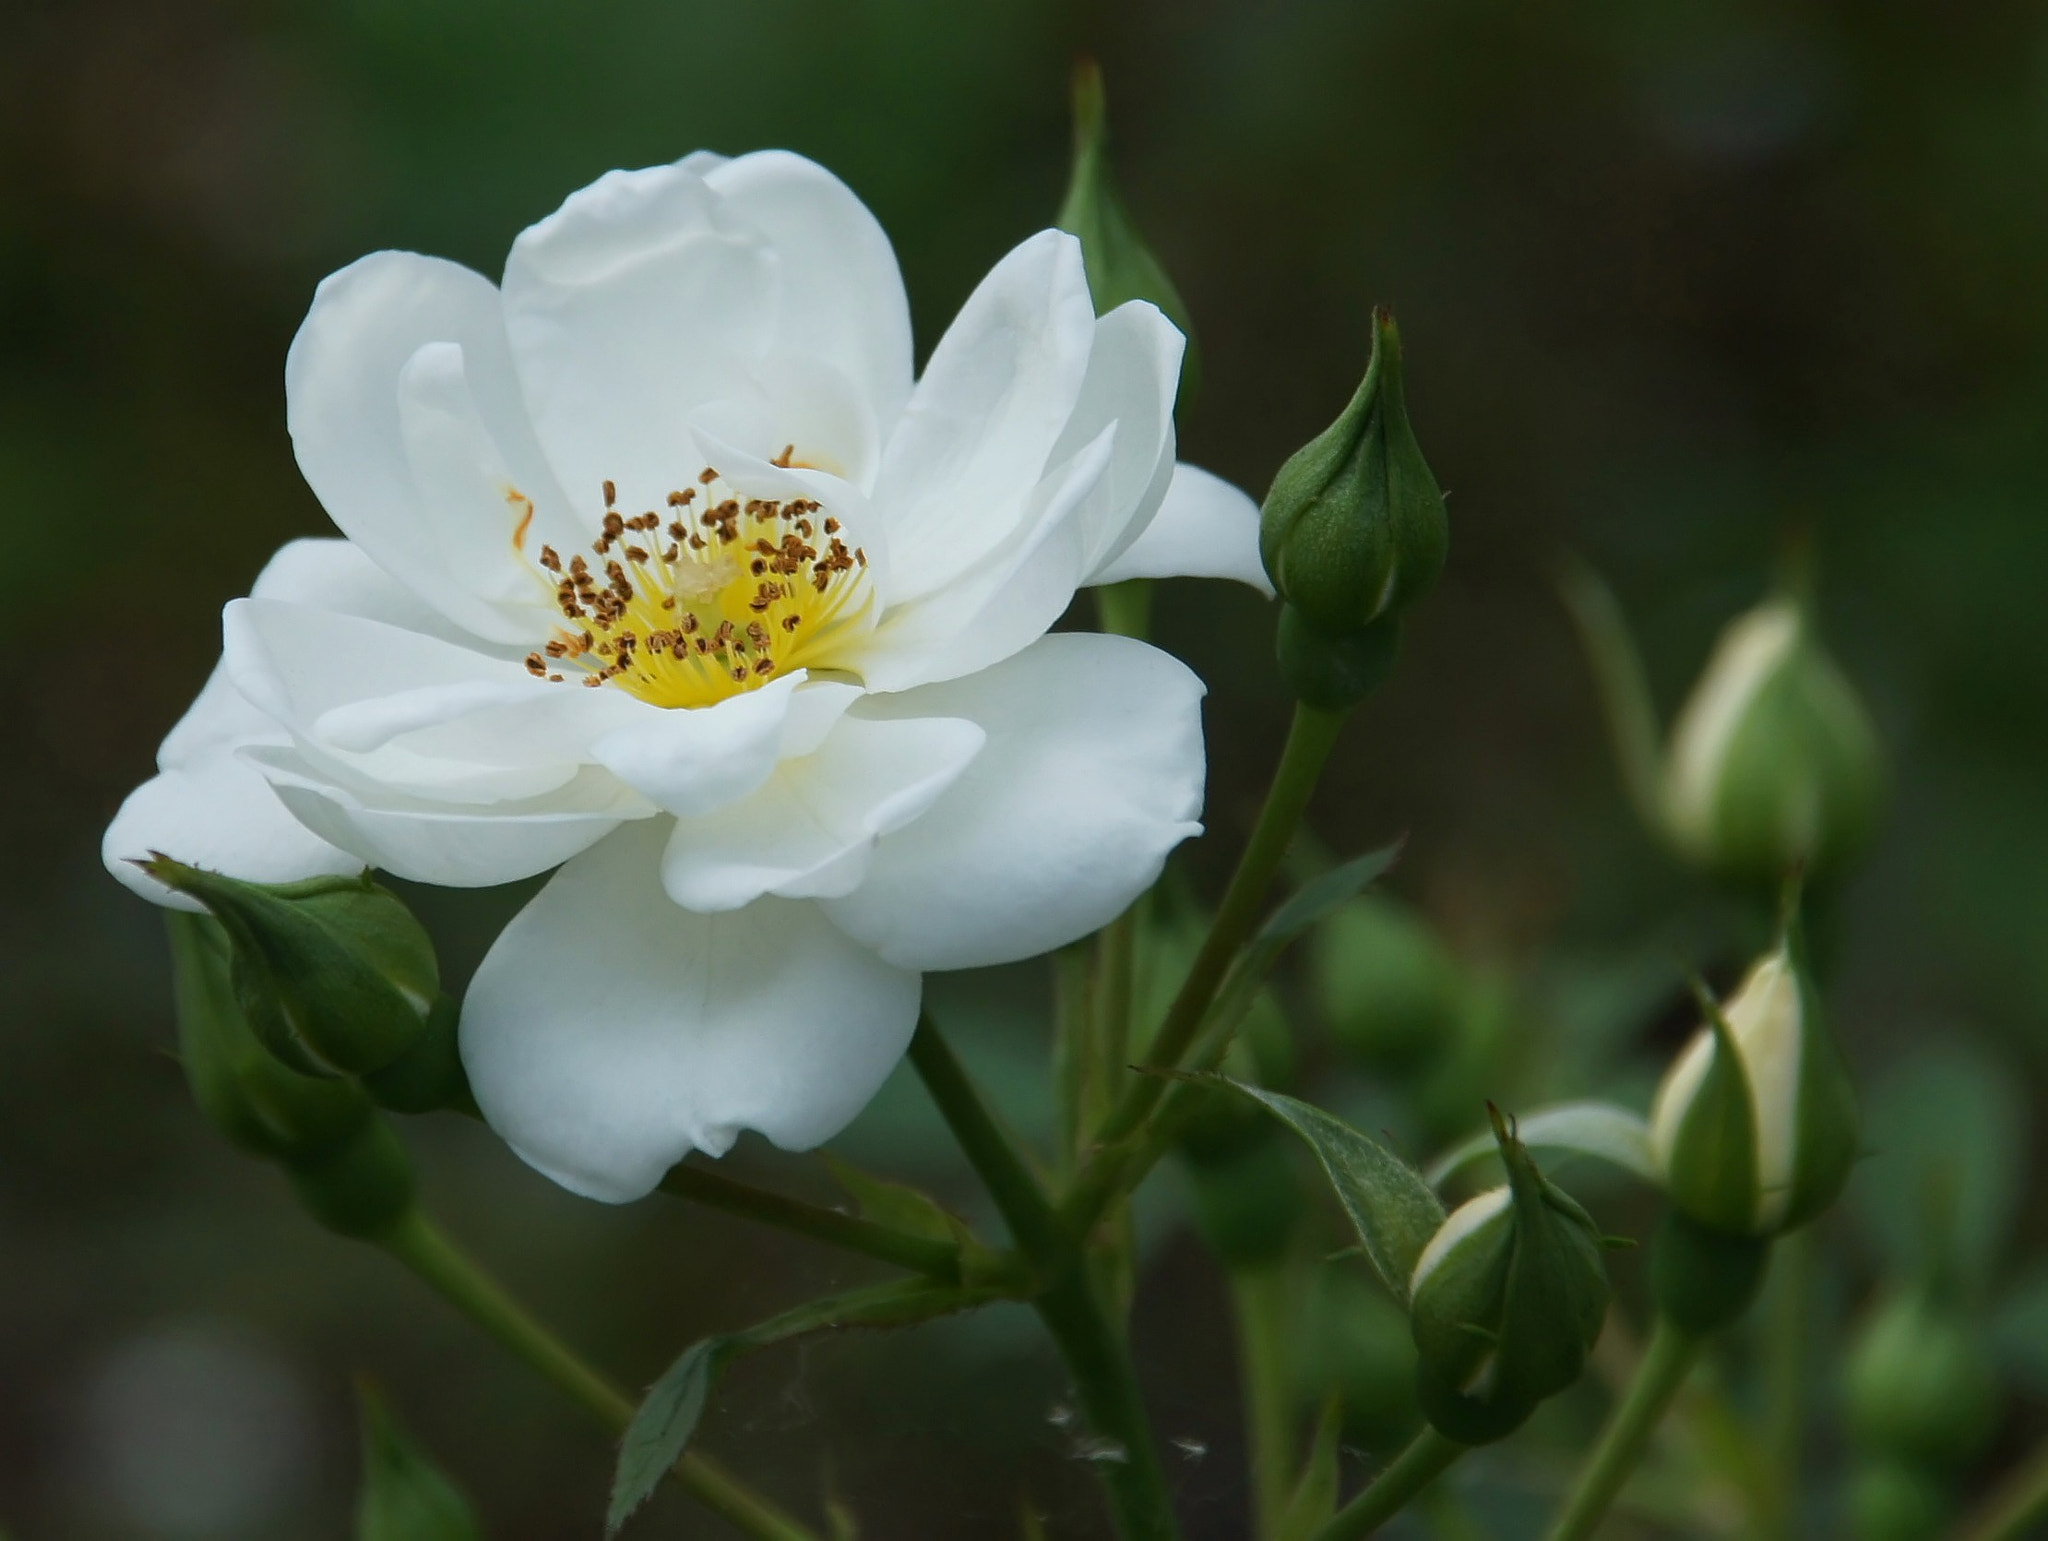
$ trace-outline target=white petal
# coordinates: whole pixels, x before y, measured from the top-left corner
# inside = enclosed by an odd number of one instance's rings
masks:
[[[692,1149],[721,1154],[743,1128],[755,1129],[786,1149],[808,1149],[838,1132],[866,1104],[901,1055],[915,1026],[919,977],[890,967],[825,921],[813,904],[769,899],[724,915],[695,915],[672,904],[658,882],[659,830],[626,830],[568,864],[499,936],[470,985],[461,1019],[462,1054],[478,1103],[493,1128],[528,1162],[577,1193],[619,1203],[643,1195]]]
[[[815,163],[788,152],[770,150],[740,157],[704,174],[736,219],[764,234],[773,251],[777,273],[774,346],[784,353],[829,363],[855,383],[877,421],[892,424],[910,393],[913,371],[910,317],[900,272],[888,238],[872,214],[840,180]]]
[[[186,863],[256,883],[289,882],[320,875],[359,872],[366,863],[314,834],[289,813],[256,769],[229,755],[216,753],[191,764],[166,769],[128,795],[103,837],[102,858],[111,874],[145,899],[174,908],[197,910],[202,906],[161,886],[132,863],[160,851]]]
[[[590,747],[591,758],[660,807],[683,816],[698,816],[742,798],[766,781],[780,759],[793,695],[806,676],[801,670],[706,707],[652,712],[632,724],[602,736]]]
[[[675,902],[699,911],[731,911],[767,894],[791,898],[837,897],[854,889],[864,877],[876,839],[914,820],[963,773],[987,739],[980,726],[958,719],[875,720],[852,715],[842,719],[814,754],[780,764],[771,778],[750,796],[707,817],[679,820],[663,859],[662,883]]]
[[[1071,416],[1087,367],[1096,325],[1077,241],[1061,231],[1043,231],[1016,247],[984,278],[937,346],[884,453],[874,501],[888,519],[895,564],[889,598],[893,603],[929,593],[970,569],[1012,536]]]
[[[678,462],[679,438],[693,409],[726,393],[768,349],[774,337],[775,258],[765,238],[739,221],[694,170],[681,165],[608,173],[516,239],[503,275],[506,323],[524,392],[542,444],[573,503],[596,517],[603,481],[615,480],[627,505],[657,507],[667,489],[682,485],[698,468]]]
[[[470,395],[474,423],[517,490],[552,510],[565,505],[533,438],[509,357],[498,293],[488,280],[455,264],[406,253],[384,252],[360,260],[323,281],[286,359],[287,418],[301,470],[332,519],[376,562],[436,609],[479,636],[511,641],[531,630],[524,616],[506,613],[491,597],[505,590],[516,556],[510,543],[518,522],[501,484],[477,495],[496,498],[506,511],[501,533],[451,562],[450,551],[467,546],[474,530],[448,527],[446,510],[422,500],[407,449],[400,404],[401,373],[422,348],[439,343],[460,346],[460,387]]]
[[[1170,849],[1198,831],[1204,772],[1199,705],[1202,683],[1178,661],[1149,645],[1119,637],[1080,633],[1047,636],[1003,663],[968,678],[866,702],[862,710],[904,716],[953,715],[979,723],[990,736],[975,764],[922,817],[880,842],[863,887],[824,906],[838,924],[900,967],[925,969],[981,966],[1035,955],[1089,933],[1112,919],[1155,881]]]
[[[549,870],[597,842],[624,821],[648,817],[654,811],[599,770],[589,769],[538,797],[466,805],[411,796],[389,788],[353,785],[284,751],[257,749],[249,757],[260,761],[277,798],[304,826],[371,865],[413,881],[451,887],[484,887],[515,881]]]
[[[1136,578],[1205,577],[1230,579],[1247,584],[1270,597],[1274,591],[1260,559],[1258,547],[1259,505],[1232,484],[1190,464],[1175,465],[1172,478],[1157,512],[1132,543],[1093,574],[1090,583],[1105,584]]]
[[[1097,320],[1088,369],[1071,418],[1053,451],[1054,460],[1064,459],[1112,426],[1115,430],[1115,455],[1082,512],[1089,570],[1099,568],[1130,544],[1152,520],[1173,474],[1175,447],[1173,412],[1185,343],[1181,334],[1154,305],[1133,300]]]
[[[1040,484],[1018,534],[978,570],[921,599],[891,609],[873,632],[848,648],[847,662],[873,691],[897,691],[968,675],[1010,656],[1042,636],[1067,609],[1087,570],[1088,536],[1084,515],[1114,456],[1116,430],[1113,425]]]

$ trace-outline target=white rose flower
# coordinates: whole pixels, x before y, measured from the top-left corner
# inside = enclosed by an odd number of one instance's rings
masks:
[[[149,850],[264,882],[374,866],[426,884],[495,885],[561,867],[491,948],[464,1001],[462,1055],[485,1117],[527,1161],[575,1191],[617,1202],[645,1193],[691,1149],[722,1153],[744,1127],[794,1149],[829,1139],[865,1104],[907,1046],[923,972],[1028,958],[1097,929],[1154,881],[1170,848],[1198,831],[1203,778],[1198,679],[1164,652],[1119,636],[1048,632],[1080,586],[1137,576],[1222,575],[1264,587],[1251,501],[1175,458],[1172,413],[1183,338],[1147,303],[1094,315],[1076,241],[1054,230],[1032,236],[995,266],[914,379],[908,307],[887,237],[843,183],[799,156],[768,152],[608,174],[516,240],[500,288],[462,266],[406,253],[372,254],[323,282],[286,362],[288,420],[303,473],[346,539],[293,542],[225,613],[223,662],[105,836],[109,869],[157,903],[182,903],[129,863]]]

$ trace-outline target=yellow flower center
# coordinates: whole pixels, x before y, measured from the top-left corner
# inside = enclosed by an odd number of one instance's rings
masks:
[[[615,484],[604,482],[605,516],[590,559],[578,553],[567,560],[544,544],[536,561],[563,619],[543,648],[525,659],[529,672],[556,683],[575,677],[588,687],[611,684],[662,707],[703,707],[754,688],[794,669],[824,667],[838,642],[864,615],[872,599],[865,552],[843,540],[840,524],[812,500],[742,499],[708,466],[691,487],[667,494],[667,513],[619,514]],[[513,492],[514,507],[523,511],[513,543],[521,552],[532,515],[530,502]],[[794,464],[791,449],[775,463]]]

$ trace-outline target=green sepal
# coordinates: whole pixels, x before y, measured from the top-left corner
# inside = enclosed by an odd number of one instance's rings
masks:
[[[1078,238],[1095,311],[1099,317],[1134,299],[1154,304],[1185,337],[1178,401],[1183,407],[1194,399],[1200,382],[1200,362],[1189,311],[1164,268],[1137,232],[1116,186],[1107,151],[1106,93],[1100,67],[1091,59],[1083,59],[1075,68],[1072,85],[1074,156],[1070,182],[1054,224]]]
[[[383,1398],[368,1381],[357,1382],[363,1449],[363,1473],[355,1514],[355,1541],[480,1541],[483,1530],[469,1501],[396,1422]]]
[[[1373,314],[1373,349],[1359,388],[1334,423],[1282,464],[1261,510],[1261,559],[1278,593],[1311,632],[1339,638],[1402,613],[1432,588],[1448,553],[1449,529],[1444,500],[1407,416],[1400,337],[1390,312],[1378,308]]]
[[[1710,994],[1699,991],[1712,1039],[1707,1066],[1679,1124],[1664,1175],[1671,1204],[1701,1225],[1733,1234],[1747,1234],[1755,1228],[1760,1200],[1757,1169],[1756,1108],[1746,1069],[1725,1016]]]
[[[1801,1038],[1792,1195],[1780,1228],[1789,1231],[1830,1208],[1845,1186],[1858,1156],[1859,1116],[1853,1082],[1826,1020],[1809,962],[1795,901],[1787,916],[1786,943],[1801,996]]]
[[[432,942],[398,897],[367,877],[321,877],[283,885],[254,884],[191,867],[159,854],[143,865],[154,878],[202,903],[219,920],[233,947],[235,992],[256,1036],[284,1063],[307,1074],[362,1074],[388,1065],[414,1046],[425,1030],[427,1013],[440,989]]]
[[[269,1159],[305,1159],[344,1142],[374,1116],[369,1100],[352,1083],[304,1076],[278,1063],[252,1034],[231,986],[231,950],[220,924],[209,916],[167,909],[165,919],[173,956],[179,1054],[192,1094],[203,1115],[233,1146]]]

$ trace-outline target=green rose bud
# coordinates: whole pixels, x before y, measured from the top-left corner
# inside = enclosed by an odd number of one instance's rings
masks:
[[[369,1097],[354,1081],[301,1074],[281,1063],[254,1037],[231,980],[234,964],[224,927],[209,917],[171,910],[166,917],[174,958],[180,1057],[199,1109],[231,1144],[285,1167],[302,1201],[321,1223],[347,1236],[373,1236],[385,1232],[411,1212],[415,1194],[410,1162],[395,1133],[377,1115]]]
[[[1074,154],[1070,183],[1054,224],[1080,239],[1085,271],[1096,313],[1101,316],[1134,299],[1154,304],[1187,339],[1178,401],[1191,401],[1199,381],[1199,367],[1189,313],[1175,286],[1136,230],[1118,192],[1108,159],[1106,96],[1101,70],[1094,60],[1083,60],[1075,69],[1072,87]]]
[[[1386,1073],[1408,1074],[1440,1059],[1457,1041],[1467,1004],[1459,965],[1428,925],[1406,906],[1379,895],[1367,894],[1344,905],[1325,920],[1316,935],[1310,974],[1324,1020],[1338,1046],[1365,1068]]]
[[[1365,377],[1339,419],[1283,464],[1263,504],[1259,549],[1268,574],[1301,628],[1326,641],[1350,637],[1398,617],[1433,586],[1447,556],[1448,524],[1443,497],[1423,456],[1405,410],[1400,340],[1391,315],[1382,308],[1374,313],[1374,345]]]
[[[1248,1136],[1228,1148],[1200,1153],[1184,1144],[1183,1155],[1197,1229],[1216,1256],[1232,1269],[1250,1268],[1274,1261],[1285,1252],[1305,1208],[1292,1137],[1269,1118],[1261,1121]]]
[[[343,1081],[306,1077],[279,1064],[252,1035],[231,984],[231,950],[220,925],[208,917],[180,911],[165,912],[173,952],[179,1055],[195,1100],[204,1115],[231,1144],[254,1155],[281,1161],[308,1160],[343,1143],[373,1117],[372,1105],[360,1089]]]
[[[1424,1413],[1441,1434],[1473,1445],[1502,1438],[1523,1422],[1539,1402],[1575,1383],[1602,1328],[1610,1295],[1602,1236],[1582,1206],[1542,1176],[1528,1152],[1489,1104],[1509,1182],[1467,1202],[1449,1216],[1418,1259],[1410,1285],[1411,1325],[1419,1357],[1417,1387]]]
[[[1778,948],[1756,964],[1723,1010],[1707,1002],[1709,1020],[1667,1072],[1651,1108],[1652,1145],[1673,1207],[1704,1228],[1734,1235],[1771,1236],[1795,1228],[1826,1208],[1840,1192],[1854,1163],[1858,1135],[1854,1093],[1807,972],[1795,922]]]
[[[1849,1426],[1856,1441],[1870,1451],[1937,1471],[1955,1471],[1977,1457],[1996,1427],[2000,1396],[1996,1363],[1979,1323],[1963,1312],[1946,1307],[1925,1289],[1901,1292],[1878,1306],[1857,1331],[1846,1366],[1844,1383]]]
[[[1866,847],[1877,827],[1884,798],[1883,756],[1873,726],[1853,687],[1818,642],[1809,617],[1793,598],[1770,599],[1729,625],[1672,731],[1664,775],[1664,813],[1671,839],[1682,856],[1704,869],[1750,884],[1773,885],[1795,868],[1822,880],[1838,874]]]
[[[234,989],[250,1024],[265,1046],[285,1064],[311,1075],[363,1074],[389,1065],[412,1049],[426,1031],[428,1014],[439,992],[436,958],[428,935],[394,894],[363,877],[322,877],[280,886],[249,883],[183,865],[160,854],[146,865],[152,876],[206,905],[234,946]]]

